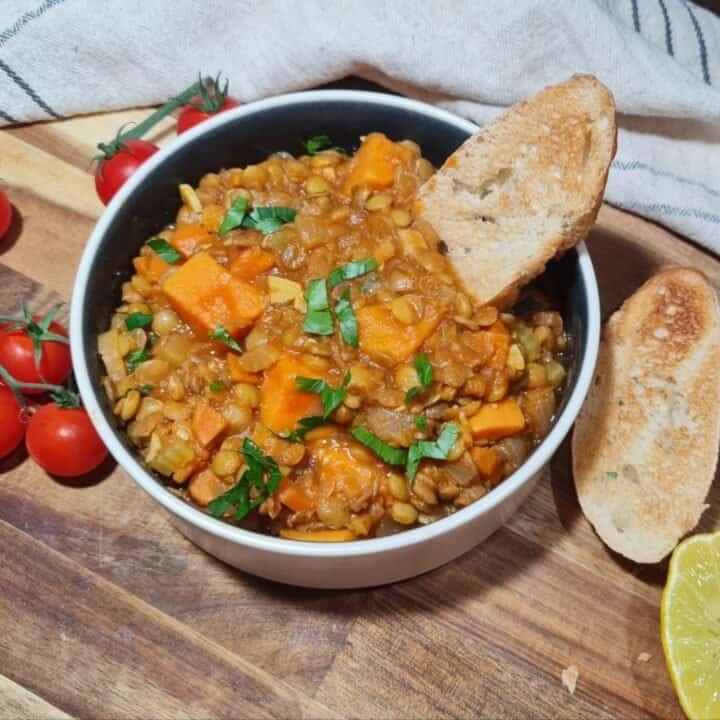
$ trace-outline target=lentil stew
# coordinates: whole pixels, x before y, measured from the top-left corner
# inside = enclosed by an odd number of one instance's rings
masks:
[[[206,174],[196,187],[180,185],[181,204],[175,223],[148,240],[133,261],[135,273],[123,286],[121,302],[97,345],[106,370],[104,386],[118,419],[148,467],[161,476],[172,491],[227,522],[301,541],[345,541],[384,535],[441,518],[483,496],[515,470],[550,428],[565,378],[565,356],[569,341],[560,315],[540,293],[531,291],[510,312],[475,306],[458,281],[432,228],[413,216],[416,189],[435,172],[413,141],[393,142],[380,133],[370,133],[351,157],[325,139],[313,138],[298,159],[281,152],[258,164]]]

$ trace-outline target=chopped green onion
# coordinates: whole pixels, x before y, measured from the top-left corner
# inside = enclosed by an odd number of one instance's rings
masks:
[[[219,234],[222,235],[236,228],[241,226],[246,215],[249,204],[248,198],[239,195],[235,200],[227,212],[219,229]]]
[[[218,324],[214,332],[210,333],[209,337],[220,342],[229,348],[241,354],[242,349],[238,343],[222,325]]]
[[[130,353],[126,356],[126,361],[128,365],[130,372],[134,372],[139,365],[140,364],[148,359],[149,355],[147,350],[143,348],[134,351]]]
[[[448,423],[435,441],[425,440],[415,440],[410,447],[408,452],[407,459],[406,476],[410,482],[414,479],[420,463],[423,458],[442,459],[446,459],[460,435],[460,429],[455,423]]]
[[[370,449],[384,461],[392,465],[406,465],[408,454],[407,450],[389,445],[374,433],[364,426],[359,426],[351,430],[351,435],[358,441]]]
[[[172,265],[182,258],[182,255],[166,240],[159,237],[153,237],[146,243],[152,250],[168,263]]]
[[[365,275],[370,272],[374,271],[378,266],[377,260],[373,258],[366,259],[355,261],[342,265],[334,269],[328,276],[328,283],[330,288],[333,288],[342,282],[354,279]]]
[[[350,297],[350,290],[346,288],[333,309],[338,320],[342,340],[347,344],[355,348],[359,346],[358,335],[358,326],[357,319],[354,313]]]
[[[347,395],[347,387],[351,378],[349,371],[345,376],[341,385],[339,388],[332,388],[325,380],[314,378],[308,378],[300,376],[296,376],[296,386],[299,391],[311,393],[319,395],[324,409],[324,413],[323,418],[325,419],[336,409],[342,404]]]
[[[334,332],[334,326],[332,316],[330,312],[326,281],[322,278],[313,280],[309,282],[304,295],[307,305],[306,317],[301,329],[305,332],[320,335],[332,335]]]
[[[242,227],[248,229],[253,229],[266,234],[270,234],[276,232],[283,225],[294,221],[296,214],[296,210],[288,207],[275,206],[273,207],[258,207],[253,209],[250,213],[246,215],[242,221]]]
[[[153,315],[140,312],[134,312],[125,319],[126,328],[131,331],[139,328],[143,328],[150,324],[153,319]]]
[[[424,353],[420,353],[415,360],[414,365],[420,382],[420,386],[414,386],[407,391],[405,401],[409,403],[419,394],[431,386],[434,378],[433,368],[428,358]]]

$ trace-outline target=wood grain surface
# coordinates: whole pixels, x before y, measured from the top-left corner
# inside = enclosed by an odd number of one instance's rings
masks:
[[[637,566],[607,552],[581,514],[570,475],[569,444],[564,443],[534,494],[505,527],[461,559],[422,577],[388,587],[358,591],[316,591],[286,587],[245,575],[204,554],[173,529],[164,513],[111,461],[79,483],[60,483],[41,472],[20,450],[0,463],[0,718],[331,718],[682,718],[665,668],[659,634],[659,602],[667,565]],[[75,268],[89,232],[102,209],[95,196],[89,165],[97,141],[112,137],[118,126],[145,113],[132,111],[0,131],[0,183],[7,187],[16,211],[13,227],[0,246],[0,312],[16,309],[22,296],[40,310],[70,297]],[[588,243],[597,269],[605,317],[654,272],[665,265],[682,264],[702,269],[720,287],[720,262],[692,245],[636,217],[604,206]],[[720,489],[716,481],[701,528],[720,529]],[[574,696],[561,685],[561,671],[574,664],[580,673]],[[172,138],[171,120],[157,131],[162,143]]]

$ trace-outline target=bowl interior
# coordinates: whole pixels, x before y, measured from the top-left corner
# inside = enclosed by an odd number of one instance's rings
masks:
[[[297,94],[291,102],[274,104],[240,115],[230,114],[219,123],[219,118],[167,156],[135,184],[123,203],[108,211],[111,215],[88,272],[82,317],[84,348],[88,377],[105,420],[116,432],[117,438],[132,455],[135,449],[120,429],[100,383],[104,372],[97,351],[97,335],[106,330],[113,310],[120,300],[121,286],[132,274],[131,260],[145,241],[174,219],[180,204],[177,187],[181,183],[196,184],[204,174],[226,168],[260,162],[270,154],[283,151],[299,156],[303,151],[302,140],[326,132],[334,143],[351,151],[359,144],[359,137],[372,131],[381,131],[396,140],[411,139],[422,148],[423,155],[438,166],[471,134],[471,124],[460,120],[453,121],[435,112],[426,114],[420,109],[385,102],[381,94],[355,93],[345,91],[321,101],[322,93]],[[557,416],[567,404],[586,353],[588,307],[576,250],[572,250],[561,259],[551,263],[539,283],[557,303],[574,340],[566,388]]]

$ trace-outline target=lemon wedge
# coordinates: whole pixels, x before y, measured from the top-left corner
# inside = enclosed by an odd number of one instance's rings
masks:
[[[661,601],[661,627],[662,641],[669,672],[680,703],[686,715],[693,720],[717,720],[720,716],[720,531],[712,534],[701,534],[690,537],[675,549],[670,562],[667,581]]]

